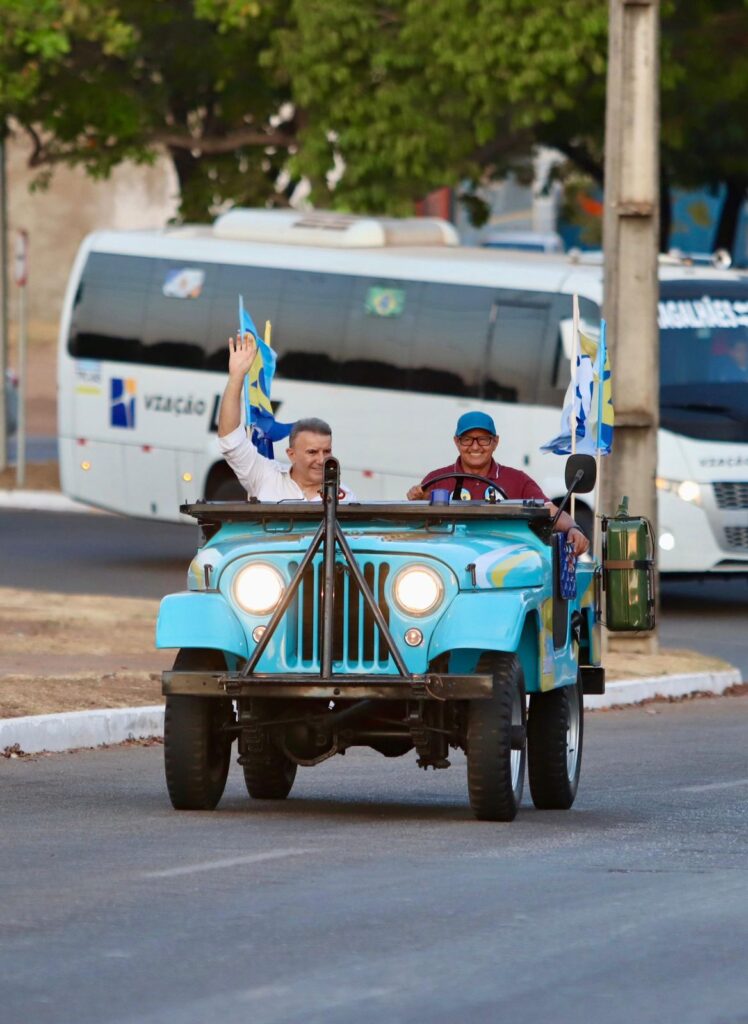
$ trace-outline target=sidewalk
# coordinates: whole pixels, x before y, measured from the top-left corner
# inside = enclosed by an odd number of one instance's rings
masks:
[[[101,510],[75,501],[63,495],[59,491],[45,490],[26,490],[0,489],[0,508],[33,511],[74,513],[87,513],[106,514]]]

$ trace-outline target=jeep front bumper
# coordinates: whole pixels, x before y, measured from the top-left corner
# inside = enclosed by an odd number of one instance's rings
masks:
[[[286,699],[342,699],[423,700],[473,700],[490,698],[493,693],[493,677],[489,674],[460,675],[433,673],[403,677],[398,676],[342,675],[324,678],[317,674],[272,675],[268,674],[255,674],[246,677],[239,673],[192,671],[167,671],[162,674],[162,694],[167,695],[186,695],[221,698],[276,697]]]

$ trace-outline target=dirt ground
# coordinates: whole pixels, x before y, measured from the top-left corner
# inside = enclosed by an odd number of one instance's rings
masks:
[[[71,595],[0,588],[0,718],[93,708],[157,704],[161,702],[160,672],[172,664],[174,652],[154,650],[154,631],[159,601],[125,598]]]
[[[170,667],[175,652],[154,650],[154,631],[159,601],[129,598],[71,595],[0,588],[0,718],[93,708],[160,704],[160,671]],[[723,662],[686,651],[664,651],[657,656],[610,654],[605,662],[609,680],[727,668]]]

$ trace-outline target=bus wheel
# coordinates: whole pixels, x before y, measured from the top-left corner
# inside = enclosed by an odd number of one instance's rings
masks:
[[[528,761],[530,790],[534,804],[539,809],[569,809],[573,804],[577,791],[581,768],[583,739],[583,692],[580,674],[576,684],[541,693],[532,694],[530,698],[528,729]]]
[[[286,798],[291,791],[297,772],[297,765],[279,750],[273,746],[260,753],[249,752],[242,757],[245,782],[248,793],[254,799],[282,800]]]
[[[217,474],[211,473],[208,481],[206,499],[210,502],[247,502],[247,492],[231,470]]]
[[[180,810],[211,810],[216,807],[224,791],[229,768],[233,735],[226,727],[234,723],[233,705],[230,700],[175,694],[166,697],[164,736],[165,773],[168,792],[174,808]],[[189,649],[178,652],[173,670],[225,669],[225,661],[220,651]]]
[[[493,673],[493,695],[491,699],[471,701],[469,705],[466,749],[469,799],[474,814],[479,820],[510,821],[514,819],[520,804],[524,781],[526,741],[526,711],[523,673],[518,658],[509,654],[494,654],[483,659],[478,671]]]

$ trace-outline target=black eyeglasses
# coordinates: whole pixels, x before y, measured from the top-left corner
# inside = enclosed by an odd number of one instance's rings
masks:
[[[468,436],[461,436],[457,438],[459,446],[464,448],[468,448],[475,444],[482,448],[487,448],[496,440],[495,436],[486,437]]]

